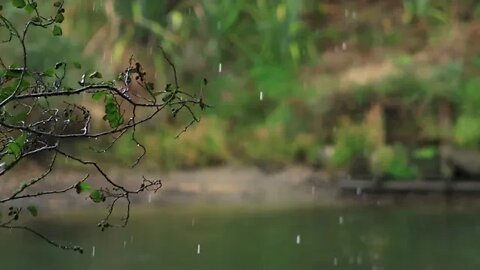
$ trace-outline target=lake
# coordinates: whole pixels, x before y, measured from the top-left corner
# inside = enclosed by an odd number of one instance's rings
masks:
[[[395,207],[361,206],[339,207],[304,206],[198,206],[176,205],[175,206],[137,207],[133,208],[133,219],[127,228],[110,230],[102,233],[96,226],[96,221],[101,217],[99,213],[80,210],[74,212],[53,214],[47,218],[38,219],[32,225],[57,239],[67,239],[86,248],[82,255],[53,248],[27,233],[0,231],[0,264],[2,269],[118,269],[270,269],[274,270],[289,269],[350,269],[427,270],[480,269],[480,214],[474,210],[456,210],[446,207]]]

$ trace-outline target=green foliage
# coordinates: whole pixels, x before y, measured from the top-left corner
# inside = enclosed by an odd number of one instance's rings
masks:
[[[474,116],[466,115],[461,115],[457,120],[454,127],[453,131],[453,135],[455,140],[459,145],[464,146],[478,148],[480,141],[480,123],[478,117]]]
[[[92,189],[90,185],[89,184],[84,182],[82,182],[78,183],[75,187],[76,193],[79,194],[83,192],[88,192]]]
[[[368,136],[367,130],[363,126],[354,124],[347,121],[348,122],[343,123],[337,129],[334,135],[334,153],[329,161],[330,165],[336,168],[348,168],[351,164],[351,163],[355,158],[368,156],[368,153],[371,149],[371,143]]]
[[[372,156],[371,169],[374,174],[381,176],[389,180],[416,180],[418,173],[416,169],[409,164],[408,154],[404,147],[400,145],[396,145],[394,146],[386,146],[376,149]]]
[[[144,139],[153,150],[150,154],[151,159],[156,161],[152,166],[156,168],[160,166],[165,169],[184,168],[222,164],[230,160],[231,156],[228,145],[230,136],[224,121],[215,116],[203,117],[201,122],[196,125],[189,128],[188,132],[182,134],[179,138],[175,138],[179,131],[174,129],[163,129],[156,132],[146,135]],[[131,159],[134,153],[131,143],[124,140],[120,142],[118,150],[119,157]]]
[[[27,5],[26,4],[25,0],[11,0],[12,5],[17,8],[23,8]]]
[[[55,36],[62,36],[63,34],[62,28],[59,26],[55,25],[53,28],[52,33]]]
[[[23,146],[25,143],[26,139],[26,135],[25,133],[21,133],[15,140],[7,144],[7,150],[10,155],[13,155],[17,160],[21,155]]]
[[[449,13],[445,11],[448,10],[448,1],[442,1],[420,0],[403,0],[404,8],[403,20],[408,23],[414,22],[420,19],[427,19],[433,23],[444,23],[448,22],[449,18]]]
[[[416,159],[430,159],[434,158],[437,154],[437,149],[434,147],[422,147],[424,148],[416,149],[413,154]]]
[[[480,104],[480,79],[475,78],[467,80],[459,97],[460,114],[455,123],[453,131],[453,136],[456,142],[461,146],[472,147],[476,148],[480,147],[480,123],[478,120],[480,116],[480,107],[477,105]]]
[[[91,192],[89,197],[93,202],[98,203],[105,201],[106,198],[104,194],[101,190],[95,190]]]
[[[38,216],[38,210],[36,206],[28,206],[27,209],[32,216],[34,217]]]
[[[113,95],[113,94],[109,93],[104,95],[105,113],[103,119],[109,123],[110,127],[114,128],[118,127],[124,123],[124,119],[123,115],[120,110],[120,107],[117,101]]]

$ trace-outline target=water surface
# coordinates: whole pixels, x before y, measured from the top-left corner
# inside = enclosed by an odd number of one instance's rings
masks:
[[[465,211],[431,207],[337,207],[329,208],[313,206],[270,207],[262,206],[204,206],[200,207],[182,206],[163,206],[154,208],[134,208],[133,220],[126,229],[100,232],[95,225],[100,216],[96,213],[80,211],[54,216],[36,222],[33,226],[59,239],[68,239],[85,247],[85,254],[81,255],[52,248],[27,233],[0,231],[0,262],[3,269],[177,269],[351,269],[427,270],[480,269],[480,214],[473,210]],[[91,255],[95,245],[95,256]]]

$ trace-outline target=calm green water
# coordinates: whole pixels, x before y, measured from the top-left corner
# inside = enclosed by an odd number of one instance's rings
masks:
[[[101,233],[95,226],[96,213],[72,213],[37,222],[35,226],[59,238],[72,240],[86,247],[86,254],[80,255],[51,248],[30,235],[16,232],[0,232],[0,269],[183,269],[369,269],[429,270],[480,269],[480,213],[473,211],[456,211],[443,209],[381,208],[376,207],[324,208],[317,207],[279,208],[203,207],[172,206],[146,209],[134,209],[134,220],[127,229]],[[92,246],[95,246],[96,256],[92,258]],[[200,254],[197,254],[197,244],[201,245]],[[301,242],[297,245],[297,234]]]

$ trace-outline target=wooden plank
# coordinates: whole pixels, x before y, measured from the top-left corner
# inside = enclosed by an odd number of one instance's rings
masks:
[[[340,191],[349,192],[357,192],[360,190],[363,192],[390,193],[388,192],[401,193],[411,192],[428,193],[433,192],[435,193],[448,191],[456,193],[480,193],[480,181],[456,181],[447,185],[447,183],[442,181],[389,181],[378,184],[371,180],[341,180],[339,184]]]

